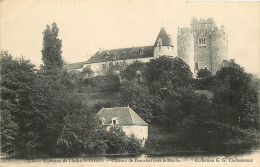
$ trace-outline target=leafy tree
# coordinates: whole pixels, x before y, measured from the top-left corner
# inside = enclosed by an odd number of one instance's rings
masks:
[[[48,24],[46,27],[47,27],[43,33],[43,44],[42,55],[42,59],[44,64],[44,68],[47,70],[54,69],[59,69],[63,67],[63,62],[61,54],[62,53],[61,49],[62,45],[62,41],[58,38],[58,34],[59,30],[56,24],[57,23],[53,23],[51,28]]]
[[[123,128],[117,127],[111,127],[109,131],[104,130],[103,128],[99,129],[95,139],[96,143],[95,142],[94,149],[97,150],[103,150],[105,153],[110,154],[114,154],[133,153],[139,153],[142,148],[142,145],[140,140],[133,136],[128,137],[122,129]]]
[[[86,67],[82,69],[84,70],[81,71],[81,74],[83,78],[87,77],[87,78],[91,77],[94,73],[91,69],[92,68]]]
[[[151,60],[150,62],[146,64],[145,75],[145,84],[148,86],[150,94],[157,98],[154,102],[155,108],[155,112],[153,114],[154,120],[158,123],[162,125],[167,125],[166,127],[170,128],[183,119],[187,113],[191,112],[190,106],[192,98],[194,94],[191,83],[192,79],[192,74],[190,70],[188,65],[182,60],[178,58],[171,59],[165,56],[159,57],[161,58]]]
[[[228,67],[224,67],[220,70],[219,70],[214,78],[214,82],[212,88],[214,94],[213,98],[214,110],[217,116],[214,120],[215,120],[215,126],[218,132],[218,134],[223,140],[219,141],[219,145],[224,145],[231,148],[236,150],[247,149],[255,146],[259,137],[258,133],[259,129],[259,115],[258,98],[258,94],[259,90],[257,86],[257,80],[250,74],[246,73],[244,69],[237,64],[231,63]],[[223,136],[223,133],[228,135]]]
[[[26,60],[23,58],[18,59],[14,59],[5,51],[1,51],[1,96],[2,100],[1,103],[2,117],[1,126],[2,148],[3,150],[12,155],[22,155],[25,149],[24,140],[24,135],[23,131],[25,130],[26,122],[23,120],[26,119],[28,110],[33,109],[30,102],[35,78],[35,72],[34,65],[31,64],[30,61]]]
[[[145,71],[146,82],[150,89],[154,92],[159,92],[163,89],[172,90],[176,89],[180,87],[186,87],[186,88],[191,90],[192,86],[191,88],[192,73],[189,68],[189,67],[183,60],[179,58],[175,58],[173,59],[165,56],[161,56],[161,57],[156,59],[152,59],[149,63],[146,64],[146,73]]]
[[[74,105],[74,109],[70,111],[69,112],[64,118],[65,122],[57,142],[56,149],[57,147],[57,155],[60,156],[80,156],[83,154],[89,154],[93,153],[92,148],[93,142],[92,137],[91,137],[94,132],[95,134],[94,129],[96,125],[97,125],[94,118],[94,115],[90,109],[85,106],[79,101],[75,101],[73,105]]]
[[[212,75],[210,71],[207,70],[209,69],[204,68],[206,69],[200,69],[197,74],[197,78],[203,79],[211,77]]]
[[[1,152],[7,153],[14,156],[16,154],[15,139],[17,135],[18,130],[18,126],[17,123],[15,123],[10,112],[11,108],[12,109],[12,104],[5,104],[8,102],[3,102],[2,100],[1,105],[1,112],[0,110],[1,116],[0,120],[1,124]],[[7,106],[10,105],[11,105],[11,106]]]
[[[259,120],[258,117],[259,113],[258,112],[258,88],[257,81],[252,75],[245,72],[243,68],[233,62],[229,67],[224,67],[219,71],[218,71],[214,79],[214,84],[213,82],[212,90],[214,94],[213,101],[219,113],[219,117],[221,121],[227,122],[232,125],[237,125],[242,128],[253,127],[258,127]],[[222,112],[223,110],[227,110],[226,112]]]
[[[121,95],[121,100],[120,102],[122,106],[130,105],[133,110],[143,119],[147,122],[151,122],[152,118],[152,114],[154,111],[154,105],[155,97],[151,95],[150,94],[149,90],[145,85],[141,85],[134,81],[126,82],[123,88],[120,93]]]
[[[122,73],[121,76],[122,74],[122,78],[129,80],[136,79],[140,79],[140,78],[143,73],[145,67],[145,63],[143,63],[139,61],[136,61],[128,66],[127,67]]]

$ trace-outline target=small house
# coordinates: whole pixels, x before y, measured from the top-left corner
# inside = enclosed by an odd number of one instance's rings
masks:
[[[142,142],[143,146],[148,137],[148,124],[141,118],[129,107],[116,107],[114,108],[103,108],[98,112],[98,116],[100,121],[100,124],[105,127],[107,127],[107,131],[108,130],[112,127],[121,127],[124,132],[125,132],[127,136],[135,135],[136,138],[141,139],[143,143]]]

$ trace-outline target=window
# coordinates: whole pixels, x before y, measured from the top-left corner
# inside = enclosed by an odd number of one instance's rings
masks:
[[[206,43],[206,38],[199,38],[198,41],[198,46],[201,47],[206,47],[207,41]]]
[[[116,126],[116,120],[113,120],[113,126]]]
[[[112,126],[115,127],[117,126],[118,122],[118,117],[113,117],[112,120]]]
[[[99,120],[99,124],[102,125],[106,124],[105,123],[105,118],[103,117],[102,116]]]
[[[139,51],[140,56],[141,55],[143,55],[143,50],[141,48]]]
[[[198,69],[198,63],[196,61],[195,65],[195,68]]]

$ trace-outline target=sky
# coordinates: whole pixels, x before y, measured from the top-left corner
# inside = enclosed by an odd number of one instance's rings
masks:
[[[136,46],[144,46],[153,45],[162,26],[166,28],[166,31],[172,35],[175,48],[176,49],[177,27],[189,27],[190,22],[192,17],[203,18],[214,18],[215,22],[218,27],[225,26],[229,41],[229,59],[235,58],[237,63],[244,67],[247,72],[256,73],[260,74],[260,2],[197,2],[183,1],[179,2],[167,0],[162,1],[156,0],[124,0],[117,0],[106,1],[94,0],[10,0],[0,0],[0,46],[2,50],[6,50],[14,57],[18,57],[23,56],[38,66],[42,64],[41,55],[43,33],[47,24],[51,25],[55,21],[59,29],[59,37],[62,41],[62,55],[65,61],[71,63],[85,61],[89,59],[99,48],[106,49],[112,49]]]

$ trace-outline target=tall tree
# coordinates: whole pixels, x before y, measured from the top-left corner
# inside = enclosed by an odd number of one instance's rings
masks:
[[[1,136],[2,140],[1,143],[3,151],[4,151],[12,155],[22,155],[25,148],[25,141],[26,136],[25,132],[29,126],[25,120],[28,120],[28,111],[31,111],[32,108],[31,97],[33,91],[33,87],[36,75],[35,76],[35,72],[34,65],[30,63],[31,62],[23,58],[17,59],[13,59],[11,55],[4,51],[1,51],[1,101],[1,114],[2,118],[1,123]]]
[[[42,59],[44,64],[44,68],[48,70],[53,69],[58,69],[63,67],[63,62],[61,54],[62,53],[61,49],[62,45],[62,41],[58,38],[58,34],[59,30],[56,24],[57,23],[53,23],[51,28],[48,24],[46,27],[47,27],[43,33],[43,44],[42,55]]]
[[[148,87],[151,94],[155,97],[161,98],[153,103],[158,107],[153,114],[154,119],[158,120],[160,124],[166,124],[168,128],[174,125],[186,116],[184,115],[191,110],[189,107],[191,103],[192,98],[194,91],[193,91],[191,82],[192,78],[192,74],[190,70],[188,65],[182,60],[178,58],[173,59],[165,56],[155,59],[151,60],[150,62],[146,64],[145,75],[145,83]]]

